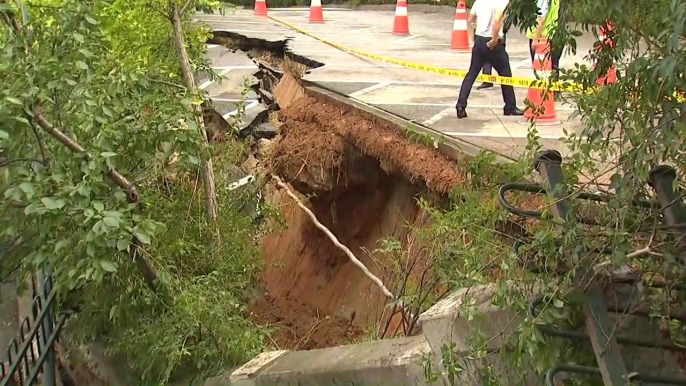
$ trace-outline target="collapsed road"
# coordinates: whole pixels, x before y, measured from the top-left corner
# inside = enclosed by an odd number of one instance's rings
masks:
[[[361,104],[352,111],[347,97],[308,83],[304,88],[300,76],[322,64],[296,55],[289,55],[286,42],[265,42],[218,30],[209,43],[226,50],[221,56],[246,55],[254,65],[253,76],[246,81],[234,79],[210,86],[209,91],[222,96],[215,103],[214,119],[241,115],[226,110],[226,99],[253,98],[260,103],[247,110],[243,120],[234,123],[233,135],[252,144],[255,154],[244,161],[228,189],[235,190],[255,183],[257,177],[273,173],[276,179],[285,181],[286,191],[267,184],[261,193],[268,205],[281,208],[287,228],[267,235],[261,241],[265,265],[263,277],[264,293],[253,300],[249,308],[250,318],[257,323],[277,327],[271,338],[278,349],[310,349],[335,346],[356,341],[382,324],[381,337],[417,334],[416,315],[411,322],[400,310],[393,311],[385,306],[391,293],[378,282],[390,280],[393,273],[373,262],[383,257],[373,252],[381,239],[392,238],[405,241],[411,235],[407,224],[420,224],[428,219],[416,203],[420,196],[439,206],[463,177],[455,166],[454,160],[430,146],[410,141],[403,131],[407,122],[389,114],[381,115],[372,107]],[[462,149],[442,142],[439,147],[454,157],[462,157]],[[307,206],[306,211],[293,205],[294,197]],[[349,248],[347,254],[334,244],[339,243]],[[225,121],[221,128],[228,130],[232,125]],[[230,88],[236,85],[248,85],[246,89]]]

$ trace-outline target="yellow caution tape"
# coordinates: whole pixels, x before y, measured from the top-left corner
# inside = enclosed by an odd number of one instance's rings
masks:
[[[342,45],[317,36],[297,26],[282,20],[270,16],[269,18],[288,27],[340,50],[408,68],[415,69],[438,74],[465,78],[467,74],[467,70],[460,70],[407,61],[367,52]],[[550,83],[550,90],[560,91],[583,92],[589,92],[589,89],[584,90],[577,85],[564,82],[558,82],[552,83],[541,80],[528,78],[508,77],[481,74],[477,79],[483,82],[529,88],[546,89]]]
[[[411,69],[415,69],[438,74],[465,78],[467,74],[467,70],[460,70],[407,61],[367,52],[349,47],[336,43],[315,35],[297,26],[275,17],[269,16],[269,18],[290,28],[338,49],[343,51]],[[566,91],[578,93],[593,93],[596,87],[588,87],[585,88],[580,85],[568,82],[548,82],[544,80],[527,78],[497,76],[480,74],[477,79],[483,82],[529,88],[544,89],[548,89],[556,91]],[[685,102],[686,98],[684,93],[675,93],[674,95],[679,102]]]

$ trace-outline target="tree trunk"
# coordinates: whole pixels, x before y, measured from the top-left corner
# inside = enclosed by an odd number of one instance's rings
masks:
[[[208,137],[203,118],[202,108],[196,105],[192,105],[193,112],[195,113],[195,119],[201,135],[203,142],[201,146],[202,156],[202,170],[204,183],[205,197],[205,205],[208,221],[213,222],[217,216],[217,202],[212,159],[207,153],[209,146]],[[174,40],[186,87],[191,93],[196,94],[198,90],[185,44],[181,15],[173,0],[169,0],[170,14],[173,28]]]

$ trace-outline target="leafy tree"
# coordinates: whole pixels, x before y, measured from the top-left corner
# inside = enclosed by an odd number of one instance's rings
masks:
[[[605,267],[610,271],[631,266],[635,275],[645,279],[636,289],[640,295],[638,306],[646,306],[678,345],[684,343],[684,326],[670,315],[669,307],[684,307],[684,296],[669,289],[646,291],[647,282],[663,278],[672,284],[684,282],[683,251],[679,243],[683,231],[661,227],[662,216],[658,207],[640,208],[631,204],[636,199],[656,199],[647,184],[649,171],[656,165],[665,164],[675,167],[680,182],[675,187],[683,191],[686,174],[686,123],[684,98],[679,96],[686,88],[686,56],[685,43],[686,3],[678,1],[661,0],[655,1],[633,0],[573,1],[561,0],[562,21],[551,37],[552,44],[575,50],[582,31],[591,32],[597,39],[600,26],[610,21],[615,29],[608,34],[616,46],[596,43],[588,56],[593,66],[579,65],[561,71],[550,80],[579,85],[583,92],[562,94],[574,107],[584,126],[580,133],[570,133],[564,165],[573,211],[594,216],[599,224],[591,227],[572,221],[556,219],[546,213],[541,221],[526,221],[508,216],[495,199],[499,185],[521,178],[534,178],[523,171],[532,169],[532,157],[542,150],[534,124],[530,130],[529,152],[516,163],[504,169],[493,165],[485,154],[465,165],[472,182],[458,187],[459,199],[448,211],[434,210],[435,224],[424,230],[433,240],[442,239],[443,249],[436,259],[438,271],[445,281],[459,287],[496,282],[497,302],[524,313],[530,299],[509,282],[538,283],[551,298],[542,320],[528,320],[520,325],[516,349],[504,359],[513,363],[521,376],[531,371],[531,359],[538,371],[545,371],[555,363],[567,361],[597,366],[589,346],[543,336],[533,326],[541,321],[582,329],[581,312],[572,313],[565,306],[576,304],[574,294],[587,283],[577,283],[572,275],[581,267]],[[535,0],[513,0],[508,11],[514,23],[524,30],[534,23]],[[518,255],[512,253],[514,241],[523,237],[515,231],[504,232],[502,225],[505,220],[518,222],[528,233],[524,238],[528,243]],[[574,198],[576,193],[590,190],[607,194],[607,202],[595,205]],[[613,66],[617,69],[618,82],[601,86],[596,83]],[[487,355],[477,339],[472,357]],[[599,378],[577,379],[580,384],[602,384]],[[530,199],[516,194],[511,200],[521,203]],[[591,252],[611,247],[612,253]],[[548,209],[553,202],[540,201]]]
[[[78,311],[69,323],[69,335],[76,343],[102,339],[127,358],[134,374],[151,381],[164,381],[181,368],[207,370],[217,365],[237,363],[258,350],[263,339],[259,330],[243,317],[245,297],[255,281],[259,265],[253,236],[260,225],[238,210],[245,197],[214,188],[212,156],[229,166],[241,158],[242,146],[230,141],[211,147],[207,141],[201,113],[204,97],[195,86],[194,73],[211,68],[202,57],[207,32],[202,26],[190,26],[189,11],[218,5],[213,2],[154,2],[126,0],[88,2],[75,0],[25,2],[1,2],[2,22],[0,49],[0,185],[2,192],[2,242],[7,247],[2,266],[5,276],[18,270],[22,276],[43,269],[51,270],[64,304]],[[205,182],[205,199],[197,195],[198,167]],[[222,173],[220,184],[228,177]]]

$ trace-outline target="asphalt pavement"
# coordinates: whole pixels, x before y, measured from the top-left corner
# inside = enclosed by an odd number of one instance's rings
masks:
[[[292,29],[270,18],[255,16],[251,10],[238,10],[225,16],[197,14],[195,19],[208,23],[213,29],[229,31],[248,37],[274,41],[288,39],[288,47],[293,52],[325,64],[309,71],[304,78],[407,119],[428,126],[445,134],[513,158],[525,149],[530,124],[519,117],[505,117],[502,113],[503,102],[499,86],[486,90],[476,90],[476,83],[469,100],[468,118],[460,120],[456,119],[454,106],[462,79],[388,64],[343,51]],[[324,8],[325,23],[308,23],[308,8],[268,9],[269,16],[297,26],[317,36],[352,48],[399,59],[442,67],[468,70],[471,55],[469,51],[450,50],[453,15],[444,13],[413,12],[409,6],[410,35],[393,35],[392,31],[394,11],[353,10],[338,8]],[[205,82],[204,86],[216,103],[222,105],[223,115],[230,114],[240,96],[242,81],[256,71],[255,65],[240,52],[232,53],[222,46],[210,46],[208,52],[213,64],[227,79],[220,83]],[[565,146],[559,140],[565,128],[568,132],[580,132],[581,122],[577,119],[570,119],[573,107],[556,101],[556,121],[536,124],[546,148],[555,148],[565,153]],[[519,31],[511,30],[507,37],[507,49],[515,77],[534,78],[528,51],[528,39]],[[561,61],[563,68],[586,62],[584,58],[596,40],[591,34],[585,34],[578,39],[577,52],[574,56],[566,51]],[[522,109],[528,92],[527,88],[515,88],[517,102]],[[249,95],[248,106],[256,106],[256,96]]]

